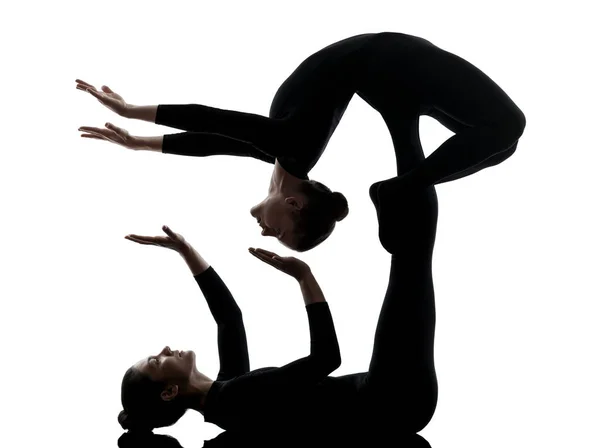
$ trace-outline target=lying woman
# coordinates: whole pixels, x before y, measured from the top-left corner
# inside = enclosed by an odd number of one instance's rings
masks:
[[[129,368],[123,377],[121,396],[123,408],[118,417],[123,429],[145,430],[172,425],[190,408],[203,414],[205,420],[227,430],[297,424],[334,426],[357,420],[364,424],[392,427],[404,433],[414,433],[424,428],[433,415],[437,398],[437,385],[433,364],[433,292],[429,267],[437,212],[435,197],[430,194],[413,199],[413,218],[405,226],[408,244],[404,244],[400,255],[392,257],[390,281],[377,326],[371,362],[368,372],[337,376],[330,375],[341,363],[338,341],[328,304],[309,266],[294,257],[282,257],[262,249],[248,249],[255,257],[296,279],[303,297],[310,328],[310,354],[280,367],[272,367],[250,370],[246,336],[241,312],[228,288],[216,272],[183,237],[164,226],[165,236],[127,235],[127,239],[142,244],[161,246],[177,251],[184,259],[201,290],[218,327],[219,372],[215,380],[196,370],[194,351],[173,350],[167,346],[157,353],[142,359]]]

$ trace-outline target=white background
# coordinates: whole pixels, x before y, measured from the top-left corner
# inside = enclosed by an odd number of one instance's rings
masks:
[[[293,255],[271,238],[262,238],[248,208],[265,197],[272,166],[256,160],[221,156],[202,159],[132,151],[104,142],[79,138],[78,126],[102,126],[107,120],[137,135],[158,135],[180,131],[118,117],[85,93],[75,89],[75,78],[110,87],[134,105],[196,103],[266,115],[276,89],[304,58],[334,41],[365,32],[396,31],[421,36],[475,64],[497,82],[526,114],[528,124],[515,155],[500,165],[438,188],[440,211],[434,262],[437,314],[435,350],[440,392],[437,413],[421,434],[435,447],[596,446],[599,398],[597,253],[598,87],[597,24],[589,2],[569,2],[569,8],[529,1],[481,2],[305,2],[283,7],[284,2],[115,2],[30,2],[2,6],[1,202],[1,319],[2,445],[17,447],[47,445],[78,446],[93,434],[93,447],[117,446],[121,375],[132,363],[164,347],[196,350],[199,370],[214,378],[218,369],[216,329],[199,290],[179,256],[165,249],[138,245],[122,238],[129,233],[158,235],[166,223],[190,240],[227,282],[244,313],[252,368],[280,365],[308,353],[308,327],[300,292],[293,280],[249,255],[246,247],[255,246]],[[348,196],[351,212],[324,244],[300,257],[311,266],[331,305],[344,360],[336,375],[367,370],[375,326],[386,285],[390,259],[377,240],[376,216],[367,191],[372,182],[395,175],[392,142],[379,114],[355,96],[311,177]],[[198,446],[221,431],[193,411],[164,433],[176,436],[184,447]],[[426,116],[421,121],[422,142],[427,155],[452,133]]]

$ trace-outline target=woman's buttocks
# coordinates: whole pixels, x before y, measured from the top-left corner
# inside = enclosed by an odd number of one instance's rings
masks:
[[[419,72],[422,59],[440,49],[428,41],[419,37],[401,33],[389,32],[383,32],[376,34],[363,49],[363,58],[364,68],[361,72],[362,76],[357,83],[357,94],[373,107],[381,112],[391,108],[396,109],[404,103],[413,102],[418,102],[420,97],[419,84]]]
[[[271,105],[270,116],[274,118],[282,118],[319,107],[323,108],[330,103],[339,102],[339,97],[355,91],[356,80],[360,75],[359,71],[364,65],[362,61],[363,54],[362,49],[376,34],[368,33],[350,37],[331,44],[306,58],[281,85],[275,95]]]

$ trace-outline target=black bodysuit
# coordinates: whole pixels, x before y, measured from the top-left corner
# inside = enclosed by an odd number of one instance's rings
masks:
[[[195,278],[206,299],[212,314],[218,326],[218,337],[220,368],[218,375],[209,392],[205,403],[204,414],[205,420],[226,429],[255,428],[261,425],[286,424],[291,422],[295,416],[310,416],[311,421],[318,416],[329,415],[328,420],[350,411],[348,407],[357,402],[359,386],[362,381],[364,374],[333,378],[327,376],[340,365],[340,353],[333,322],[327,303],[317,303],[306,306],[310,332],[310,355],[278,368],[263,368],[250,371],[246,338],[241,312],[227,287],[214,269],[210,268]],[[355,405],[352,412],[359,411]]]
[[[227,429],[259,424],[271,425],[283,419],[308,418],[311,424],[333,420],[350,422],[353,418],[413,433],[422,429],[430,420],[437,404],[437,383],[433,359],[435,308],[431,267],[437,220],[437,197],[433,185],[460,178],[501,162],[513,154],[526,123],[523,113],[490,78],[466,61],[418,37],[395,33],[357,35],[333,44],[307,58],[280,87],[273,100],[269,117],[193,104],[158,106],[156,123],[188,131],[164,136],[163,152],[191,156],[229,155],[251,157],[273,164],[276,158],[285,170],[304,180],[320,157],[355,92],[380,113],[390,132],[396,156],[398,176],[371,186],[370,194],[378,214],[380,242],[391,255],[389,282],[376,329],[369,371],[337,377],[328,376],[339,364],[339,351],[327,304],[307,305],[311,336],[311,355],[281,368],[261,369],[249,373],[245,335],[241,315],[233,298],[212,269],[197,277],[219,326],[220,373],[206,400],[205,419]],[[456,134],[425,159],[418,135],[419,115],[431,115]]]
[[[322,154],[354,94],[358,95],[380,113],[392,135],[399,173],[405,173],[423,159],[423,155],[404,146],[420,146],[418,134],[418,119],[420,115],[430,115],[456,134],[441,145],[415,173],[423,187],[462,177],[503,161],[515,151],[517,142],[525,126],[525,116],[503,90],[486,75],[467,61],[434,45],[425,39],[400,33],[385,32],[351,37],[328,46],[307,58],[283,83],[274,96],[268,117],[196,104],[158,106],[155,123],[189,132],[164,135],[162,152],[193,156],[229,155],[250,157],[271,163],[278,159],[284,169],[297,177],[306,178]]]

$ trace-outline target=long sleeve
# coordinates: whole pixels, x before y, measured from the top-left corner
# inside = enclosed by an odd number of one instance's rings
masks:
[[[220,363],[220,368],[217,380],[225,380],[249,372],[249,360],[246,335],[241,312],[231,293],[221,278],[211,266],[204,272],[194,277],[204,295],[212,315],[218,325],[218,348]]]
[[[155,123],[183,130],[191,133],[170,135],[163,144],[163,152],[200,156],[221,154],[247,156],[274,163],[274,158],[285,155],[286,149],[286,138],[289,133],[289,124],[287,120],[271,118],[237,111],[220,109],[198,104],[172,105],[160,104],[157,108]],[[211,133],[219,136],[210,137]],[[246,143],[246,146],[238,142]]]
[[[278,368],[268,368],[253,370],[249,374],[230,382],[230,386],[236,383],[235,387],[241,395],[248,394],[252,390],[265,398],[271,395],[277,395],[284,394],[307,387],[311,387],[322,380],[341,365],[341,357],[337,337],[329,307],[327,302],[318,302],[305,306],[309,322],[310,338],[310,354]]]
[[[299,359],[277,369],[276,373],[281,383],[315,383],[322,380],[340,366],[341,362],[340,350],[330,309],[327,302],[318,302],[305,306],[309,322],[310,338],[310,354],[303,358]]]
[[[275,163],[275,156],[265,152],[249,143],[216,134],[193,132],[184,132],[186,133],[169,134],[163,135],[163,142],[162,153],[201,157],[216,155],[229,155],[243,157],[250,157],[273,164]]]
[[[227,381],[215,381],[208,394],[205,405],[204,414],[205,420],[216,424],[225,429],[229,429],[252,426],[261,422],[273,422],[278,419],[287,417],[290,412],[302,412],[308,406],[315,405],[309,398],[322,381],[341,364],[340,352],[331,314],[327,302],[318,302],[306,306],[310,331],[310,354],[278,368],[272,367],[257,369]]]

